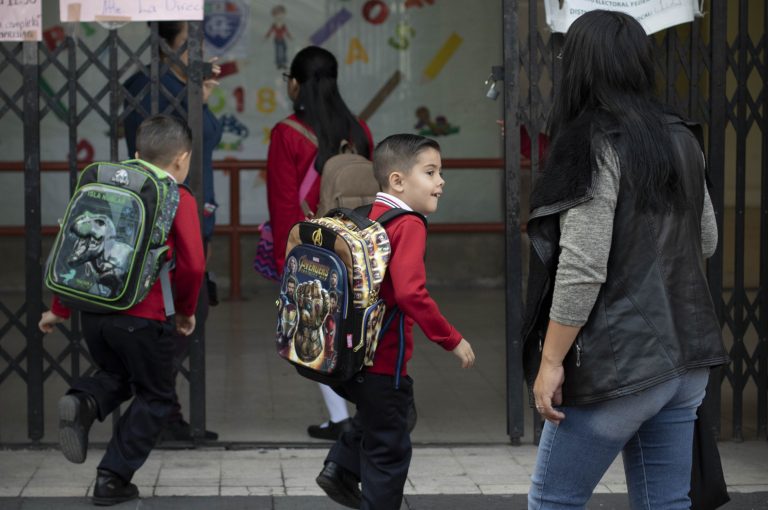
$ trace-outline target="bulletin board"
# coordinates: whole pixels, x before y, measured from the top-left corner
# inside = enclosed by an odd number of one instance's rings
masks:
[[[463,0],[284,0],[280,1],[212,0],[205,1],[205,58],[216,57],[223,70],[219,86],[209,99],[209,107],[223,123],[224,135],[213,159],[266,160],[271,127],[292,112],[282,75],[295,53],[309,44],[319,45],[333,52],[339,61],[339,86],[350,109],[369,123],[375,142],[400,131],[433,137],[442,145],[444,158],[500,158],[502,146],[495,120],[501,117],[502,102],[485,99],[485,81],[492,65],[501,64],[501,0],[470,2]],[[43,8],[43,43],[53,50],[70,34],[94,49],[104,41],[107,28],[115,28],[127,45],[137,48],[150,36],[147,23],[62,22],[57,3],[47,1]],[[70,151],[64,100],[41,121],[42,161],[65,161]],[[109,126],[93,112],[78,127],[77,144],[78,160],[91,161],[109,158]],[[244,204],[240,214],[245,224],[266,219],[263,182],[255,171],[245,175],[240,188],[252,203]],[[0,118],[0,160],[17,161],[23,159],[23,132],[14,116]],[[64,175],[44,175],[44,225],[55,221],[57,204],[66,202],[67,179]],[[216,172],[216,194],[221,206],[216,223],[227,223],[228,182],[224,173]],[[51,65],[41,75],[41,89],[48,94],[60,89],[65,82]],[[86,90],[102,88],[106,78],[89,68],[79,83]],[[23,224],[23,214],[14,211],[0,219],[0,224]],[[19,77],[0,71],[0,79],[12,89]],[[454,172],[471,190],[474,184],[467,171]],[[23,176],[0,175],[7,185],[16,186]],[[128,157],[124,141],[119,141],[120,158]],[[103,97],[98,106],[108,112],[109,98]],[[78,97],[79,109],[95,108]],[[103,51],[99,56],[105,63],[110,56]],[[66,52],[61,52],[61,62],[66,66]],[[149,64],[149,51],[142,60]],[[120,63],[129,60],[120,53]]]

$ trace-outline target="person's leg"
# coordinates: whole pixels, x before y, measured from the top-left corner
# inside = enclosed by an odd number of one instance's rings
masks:
[[[118,352],[111,347],[103,335],[103,325],[110,320],[111,315],[105,315],[81,313],[81,321],[83,336],[92,359],[98,369],[92,375],[80,377],[73,382],[69,394],[79,392],[85,393],[93,397],[97,405],[98,418],[102,421],[123,402],[129,399],[132,394],[129,382],[129,374]]]
[[[358,401],[358,414],[362,431],[362,439],[360,449],[360,474],[362,489],[362,504],[360,508],[364,510],[399,510],[402,502],[404,486],[406,481],[411,458],[412,450],[407,422],[409,409],[413,396],[413,383],[409,376],[401,378],[399,389],[395,389],[393,377],[374,374],[364,374],[362,385],[363,398]]]
[[[318,383],[327,410],[329,415],[329,420],[319,425],[312,425],[308,427],[307,432],[312,437],[320,439],[336,440],[344,432],[350,430],[351,426],[349,413],[346,400],[339,395],[330,387],[324,384]]]
[[[319,384],[325,405],[328,411],[329,417],[331,422],[338,423],[347,419],[350,417],[346,401],[328,386],[323,384]]]
[[[154,446],[171,410],[174,390],[172,375],[173,356],[175,347],[171,336],[170,325],[130,316],[123,316],[113,320],[110,325],[104,327],[104,334],[112,348],[119,352],[129,371],[135,395],[131,404],[119,420],[99,467],[117,475],[128,482],[135,472],[145,461]]]
[[[95,419],[102,420],[125,400],[131,396],[128,374],[117,352],[112,350],[102,335],[102,327],[108,316],[82,313],[83,334],[94,364],[99,368],[93,375],[78,378],[66,394],[59,399],[57,408],[59,420],[58,432],[60,450],[68,461],[75,463],[83,463],[87,457],[90,429]]]
[[[646,421],[632,437],[623,450],[623,457],[631,506],[632,510],[649,510],[653,509],[678,510],[690,508],[689,490],[691,475],[693,428],[696,417],[696,410],[704,398],[709,372],[708,367],[690,371],[681,377],[677,393],[655,416]]]
[[[352,508],[359,508],[361,503],[360,480],[360,445],[362,437],[361,425],[357,415],[350,420],[351,428],[343,433],[335,442],[325,459],[323,468],[316,478],[317,483],[331,499],[344,506]],[[358,377],[334,388],[352,400],[357,400],[351,395],[356,394],[359,386]]]
[[[638,393],[592,405],[563,407],[565,418],[558,426],[550,422],[545,423],[537,454],[537,460],[528,497],[528,510],[548,510],[583,509],[606,470],[643,423],[658,413],[675,395],[680,383],[677,378]]]

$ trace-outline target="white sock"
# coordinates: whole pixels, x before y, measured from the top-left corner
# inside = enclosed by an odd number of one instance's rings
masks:
[[[348,419],[350,417],[346,402],[344,399],[337,394],[327,385],[319,384],[320,389],[331,421],[335,423]]]

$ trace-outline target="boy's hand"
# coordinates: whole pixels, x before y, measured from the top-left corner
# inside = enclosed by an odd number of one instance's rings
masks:
[[[474,365],[475,359],[475,355],[469,342],[463,338],[460,342],[452,352],[461,360],[461,364],[462,368],[470,368]]]
[[[41,331],[45,334],[49,333],[53,331],[56,324],[61,323],[65,321],[65,319],[61,317],[56,315],[51,311],[47,311],[43,313],[43,314],[39,322],[38,326]]]
[[[176,331],[183,336],[188,336],[194,331],[196,323],[195,316],[188,316],[176,313],[175,318]]]

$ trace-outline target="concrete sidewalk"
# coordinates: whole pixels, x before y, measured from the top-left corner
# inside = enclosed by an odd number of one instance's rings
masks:
[[[287,508],[305,509],[340,508],[328,500],[314,482],[327,448],[269,448],[245,450],[228,450],[221,448],[204,448],[195,450],[156,450],[134,478],[142,497],[141,508]],[[497,445],[462,447],[416,447],[405,491],[407,497],[403,508],[414,509],[524,508],[530,475],[535,459],[535,447],[531,445],[516,446]],[[88,508],[96,466],[104,450],[93,449],[83,465],[70,464],[56,449],[38,450],[0,450],[0,509],[55,508]],[[720,447],[726,479],[733,499],[724,509],[760,508],[768,510],[768,441],[751,441],[742,443],[722,442]],[[590,508],[627,508],[622,462],[618,458],[598,486]],[[134,501],[116,508],[139,508]]]

